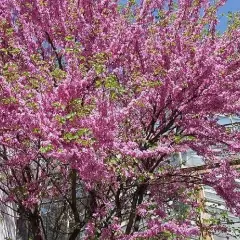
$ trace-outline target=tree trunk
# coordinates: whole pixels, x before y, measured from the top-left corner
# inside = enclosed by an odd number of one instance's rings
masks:
[[[71,195],[72,200],[70,205],[74,218],[74,219],[76,226],[74,230],[70,235],[69,240],[73,240],[77,239],[79,232],[80,234],[81,227],[81,223],[80,218],[77,207],[77,194],[76,190],[77,186],[77,172],[74,168],[72,171],[71,177],[71,181],[72,185],[71,188],[72,188]]]
[[[16,222],[17,232],[17,239],[22,240],[28,239],[29,232],[28,229],[28,222],[26,218],[23,214],[21,214],[20,212],[19,217]]]
[[[75,228],[73,232],[71,234],[69,238],[69,240],[73,240],[77,239],[78,235],[80,232],[80,228]]]
[[[42,229],[41,225],[40,216],[38,210],[36,209],[32,215],[30,219],[31,219],[30,221],[32,234],[33,240],[44,240],[44,238],[42,234]]]
[[[125,233],[128,234],[130,234],[132,230],[132,228],[135,221],[135,228],[138,229],[138,225],[140,221],[141,218],[137,217],[137,219],[135,219],[136,217],[136,207],[143,202],[144,193],[147,187],[147,185],[140,185],[135,192],[133,196],[132,204],[130,213],[129,217],[128,222]]]

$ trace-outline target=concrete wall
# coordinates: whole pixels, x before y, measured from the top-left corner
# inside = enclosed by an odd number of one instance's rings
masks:
[[[16,240],[16,227],[15,220],[16,218],[14,217],[15,212],[9,207],[3,203],[0,203],[0,240]],[[3,199],[3,194],[0,190],[0,199]],[[10,204],[9,206],[11,206]]]

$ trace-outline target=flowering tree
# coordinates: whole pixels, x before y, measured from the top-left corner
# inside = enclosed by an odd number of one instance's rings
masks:
[[[228,208],[236,215],[240,214],[240,193],[235,180],[239,175],[232,165],[239,151],[240,134],[218,124],[219,116],[238,115],[240,108],[239,96],[240,84],[240,59],[239,52],[240,36],[239,21],[234,21],[225,33],[220,36],[216,30],[217,21],[216,11],[226,1],[220,0],[213,4],[208,0],[155,0],[129,1],[123,5],[116,0],[1,0],[0,11],[0,129],[1,188],[5,197],[0,200],[5,204],[14,202],[23,225],[28,226],[34,240],[59,239],[60,234],[65,234],[69,240],[80,239],[180,239],[227,229],[219,222],[213,221],[206,225],[199,220],[199,213],[204,207],[204,203],[198,199],[201,185],[210,185],[225,200]],[[205,164],[203,169],[212,169],[204,174],[196,169],[184,169],[180,161],[173,161],[179,154],[191,149],[202,157]],[[48,213],[47,206],[60,202],[51,230],[55,235],[49,238],[43,218]]]

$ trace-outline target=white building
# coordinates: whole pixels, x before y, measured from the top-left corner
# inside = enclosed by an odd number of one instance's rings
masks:
[[[0,203],[0,240],[16,240],[16,221],[15,223],[16,217],[15,213],[11,207],[11,205],[8,205],[4,203]],[[0,191],[0,199],[3,199],[3,192]]]

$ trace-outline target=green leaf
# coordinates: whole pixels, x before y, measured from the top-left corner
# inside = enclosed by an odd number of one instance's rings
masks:
[[[69,36],[71,35],[65,37],[66,42],[67,41],[74,41],[75,37],[73,36]]]
[[[108,88],[114,88],[112,89],[120,88],[120,85],[118,81],[117,80],[116,76],[112,74],[108,76],[105,80],[105,87]]]
[[[68,120],[72,121],[77,114],[75,113],[77,112],[72,112],[68,114],[65,116],[66,121],[67,120]]]
[[[63,135],[63,139],[67,141],[68,142],[76,140],[78,140],[78,142],[84,145],[84,144],[88,144],[89,143],[90,145],[90,142],[85,142],[90,140],[85,139],[80,139],[81,137],[86,136],[90,133],[90,130],[87,128],[82,128],[80,129],[75,132],[68,132]]]
[[[104,72],[105,70],[105,69],[104,65],[96,63],[95,62],[94,67],[95,71],[98,75]]]
[[[66,72],[58,68],[55,69],[55,70],[51,72],[52,77],[53,77],[58,80],[61,80],[66,77]]]
[[[87,128],[82,128],[77,131],[77,135],[80,137],[90,132],[91,131]]]
[[[43,146],[39,149],[40,153],[46,153],[54,149],[53,148],[53,147],[50,143],[49,145]]]
[[[59,108],[63,110],[65,109],[65,106],[59,102],[55,102],[51,104],[53,105],[52,106],[56,108]]]
[[[69,133],[65,133],[63,137],[64,140],[70,141],[75,140],[79,138],[78,135],[75,134],[75,133],[67,132]]]

